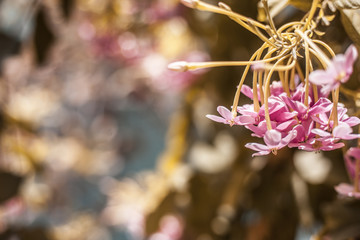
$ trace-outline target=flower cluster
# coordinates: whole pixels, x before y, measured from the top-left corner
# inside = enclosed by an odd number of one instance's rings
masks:
[[[290,96],[285,92],[280,82],[274,81],[270,87],[270,96],[268,100],[268,112],[270,120],[270,127],[266,120],[266,107],[263,103],[257,112],[253,103],[237,107],[237,115],[235,118],[230,110],[222,106],[217,109],[221,117],[213,115],[207,115],[208,118],[214,121],[231,125],[241,125],[252,131],[252,136],[256,137],[263,138],[266,145],[255,143],[249,143],[245,146],[251,149],[257,151],[253,156],[269,154],[271,152],[275,153],[280,149],[286,146],[293,147],[308,151],[316,151],[321,150],[328,151],[343,147],[344,145],[340,140],[347,140],[359,138],[360,134],[352,134],[352,127],[360,123],[360,119],[356,117],[350,117],[346,114],[347,110],[342,104],[338,103],[335,116],[334,103],[329,100],[326,95],[321,95],[321,89],[316,94],[312,90],[308,97],[308,107],[305,103],[305,88],[303,83],[299,83],[296,87],[294,91],[290,91]],[[252,89],[246,85],[243,85],[241,91],[245,95],[254,101]],[[316,100],[315,95],[321,96]],[[335,117],[338,121],[335,126]],[[260,93],[258,92],[258,98],[260,98]]]
[[[169,65],[170,70],[186,71],[219,66],[246,66],[237,88],[231,110],[219,105],[217,110],[221,116],[207,115],[211,120],[230,125],[242,125],[252,131],[252,136],[263,138],[265,144],[255,143],[246,144],[247,148],[257,151],[253,156],[264,155],[271,153],[277,154],[277,150],[287,146],[309,151],[329,151],[345,146],[340,140],[348,140],[360,138],[360,134],[353,134],[352,127],[360,123],[360,119],[356,117],[348,117],[346,107],[338,102],[339,97],[340,85],[348,80],[353,70],[353,65],[358,55],[356,48],[352,44],[345,53],[336,55],[327,44],[319,40],[313,39],[317,32],[315,29],[325,12],[318,0],[314,0],[311,8],[306,17],[301,22],[290,22],[277,29],[269,13],[267,1],[263,0],[264,9],[267,14],[269,25],[265,25],[241,15],[233,12],[230,7],[221,2],[218,6],[211,5],[200,0],[182,0],[183,4],[189,7],[225,15],[259,37],[264,43],[252,56],[249,61],[207,62],[176,62]],[[254,103],[238,106],[241,93],[250,98]],[[252,87],[243,84],[251,67],[253,71],[253,78]],[[305,67],[298,60],[299,56],[305,60]],[[329,97],[331,93],[331,101]]]

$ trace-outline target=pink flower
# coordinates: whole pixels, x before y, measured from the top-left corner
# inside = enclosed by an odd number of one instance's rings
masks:
[[[278,150],[288,145],[290,141],[294,139],[296,137],[297,131],[295,130],[290,131],[288,135],[287,136],[283,138],[281,133],[278,131],[274,129],[270,130],[268,130],[265,134],[264,139],[265,145],[257,143],[249,143],[244,146],[252,150],[259,151],[251,156],[255,156],[266,155],[272,152],[277,155],[277,150]]]
[[[264,120],[260,122],[259,123],[256,127],[256,125],[246,125],[245,127],[253,132],[253,133],[250,135],[254,137],[258,137],[260,138],[264,137],[266,132],[267,132],[267,125],[265,120]],[[276,123],[272,121],[271,124],[272,128],[274,128],[276,127]]]
[[[337,109],[338,115],[338,120],[340,124],[342,122],[347,124],[351,127],[356,126],[356,125],[360,124],[360,120],[358,117],[354,116],[350,117],[346,114],[347,111],[348,110],[341,105],[343,104],[339,104]],[[329,118],[330,114],[326,113],[320,113],[317,115],[312,115],[311,118],[315,121],[319,123],[321,125],[325,126],[324,129],[325,130],[329,128],[332,129],[333,127],[333,120],[329,121]]]
[[[355,191],[354,186],[344,183],[338,184],[340,185],[335,186],[335,190],[341,195],[348,197],[353,197],[359,199],[360,199],[360,192]]]
[[[309,77],[310,82],[317,85],[322,85],[323,87],[321,90],[322,93],[328,93],[333,90],[339,87],[341,83],[347,82],[349,78],[353,71],[353,65],[356,60],[358,56],[358,53],[355,46],[351,45],[346,51],[344,55],[343,54],[339,54],[335,56],[325,70],[317,70],[312,72]]]
[[[254,111],[254,105],[252,104],[246,104],[237,108],[238,113],[240,113],[241,114],[240,119],[241,125],[245,125],[245,126],[253,124],[257,124],[265,118],[261,116],[260,116],[259,112]]]
[[[352,134],[353,131],[351,127],[347,124],[343,122],[340,122],[338,126],[337,126],[333,129],[332,134],[326,131],[319,129],[313,129],[311,132],[318,135],[323,138],[326,139],[334,138],[335,139],[351,140],[356,138],[360,138],[360,134]]]
[[[308,151],[331,151],[340,148],[344,147],[344,143],[340,142],[339,143],[335,143],[333,139],[315,138],[311,138],[304,143],[300,143],[296,144],[293,143],[289,144],[289,147],[298,147],[298,149]]]
[[[231,126],[236,125],[240,125],[240,116],[238,116],[234,118],[230,110],[223,106],[219,106],[218,105],[217,110],[222,117],[221,117],[214,115],[206,115],[206,117],[216,122],[227,124],[228,124]]]
[[[298,113],[297,117],[300,121],[305,120],[312,116],[314,116],[321,113],[325,113],[330,111],[332,107],[332,105],[331,101],[325,98],[319,98],[317,102],[313,105],[311,107],[307,107],[303,102],[299,101],[295,101],[291,99],[285,95],[282,94],[280,97],[289,107]]]
[[[354,179],[356,178],[356,161],[360,161],[360,148],[351,147],[346,153],[344,157],[346,167],[351,178]],[[357,177],[360,179],[360,176]]]

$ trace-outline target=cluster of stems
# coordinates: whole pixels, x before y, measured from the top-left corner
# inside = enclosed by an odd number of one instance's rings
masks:
[[[311,87],[315,93],[314,100],[317,101],[317,86],[309,82],[309,75],[313,68],[313,61],[316,61],[324,70],[330,63],[329,56],[334,57],[335,55],[332,49],[325,43],[319,40],[312,39],[316,32],[317,25],[321,19],[320,16],[324,16],[322,6],[318,0],[314,0],[310,10],[301,21],[290,22],[282,26],[277,29],[270,15],[267,0],[262,0],[263,5],[268,18],[269,25],[266,25],[232,11],[230,7],[223,3],[219,3],[218,7],[199,0],[182,0],[182,3],[189,7],[204,11],[225,15],[239,24],[257,36],[264,42],[260,48],[252,55],[249,61],[222,61],[200,62],[174,62],[169,65],[170,69],[178,71],[184,71],[223,66],[246,66],[241,78],[234,97],[232,108],[233,120],[237,115],[237,108],[239,101],[242,86],[248,74],[251,66],[253,71],[253,103],[255,112],[260,110],[260,103],[265,105],[265,114],[268,130],[272,129],[268,108],[268,99],[270,95],[270,84],[272,79],[277,75],[281,82],[285,92],[290,96],[291,91],[295,91],[295,76],[298,75],[305,86],[305,105],[308,106],[308,98]],[[334,122],[333,128],[337,126],[337,106],[339,94],[339,88],[332,91],[332,96],[334,105],[331,116],[328,120]],[[303,70],[299,61],[301,58],[305,58],[305,68]],[[327,52],[320,50],[319,45]],[[258,97],[258,90],[260,93],[260,100]]]

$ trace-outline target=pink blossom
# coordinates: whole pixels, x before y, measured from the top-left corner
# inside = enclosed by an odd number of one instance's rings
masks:
[[[346,183],[342,183],[336,186],[335,185],[335,190],[341,195],[348,197],[353,197],[359,199],[360,199],[360,192],[355,191],[354,186]]]
[[[342,105],[343,104],[339,104],[337,109],[338,117],[338,122],[340,123],[342,122],[347,124],[351,127],[355,126],[359,124],[360,124],[360,120],[358,117],[354,116],[350,117],[346,114],[347,110],[347,109],[340,105]],[[318,113],[316,116],[314,115],[311,116],[313,120],[317,122],[321,125],[325,126],[329,126],[331,129],[333,126],[333,120],[329,120],[330,113]],[[327,129],[327,127],[323,128],[326,129]]]
[[[360,148],[351,147],[346,153],[344,157],[346,167],[351,178],[354,179],[356,178],[356,161],[360,161]],[[357,177],[360,179],[360,176]]]
[[[262,121],[258,123],[260,124],[256,125],[246,125],[245,127],[253,132],[253,133],[250,135],[254,137],[258,137],[260,138],[264,137],[266,132],[267,132],[267,125],[265,120]],[[272,128],[274,128],[276,127],[276,123],[272,121],[271,124]]]
[[[346,167],[350,176],[354,181],[358,181],[360,180],[360,176],[356,176],[356,167],[357,161],[360,161],[360,148],[356,148],[354,147],[349,149],[346,153],[344,158]],[[356,187],[354,186],[346,183],[342,183],[335,187],[336,191],[340,194],[344,196],[357,198],[360,199],[360,192],[354,188]]]
[[[276,154],[278,150],[289,144],[289,142],[295,138],[297,133],[296,130],[294,130],[290,131],[288,135],[282,138],[282,134],[278,131],[274,129],[273,129],[266,131],[264,138],[265,145],[257,143],[249,143],[244,146],[246,147],[259,152],[253,154],[252,156],[268,155],[271,151],[275,154]]]
[[[351,127],[347,124],[343,122],[340,122],[338,126],[337,126],[333,129],[332,134],[328,132],[321,129],[313,129],[311,132],[320,136],[321,137],[322,137],[325,139],[332,139],[330,138],[337,139],[351,140],[353,139],[360,138],[360,134],[352,134],[353,131]]]
[[[330,139],[318,138],[312,138],[303,143],[293,144],[289,144],[289,147],[298,147],[298,149],[308,151],[331,151],[340,148],[344,147],[344,143],[340,142],[337,143]]]
[[[312,72],[309,77],[310,82],[314,84],[323,86],[321,90],[322,93],[328,93],[333,90],[339,87],[341,83],[347,82],[349,78],[353,71],[353,65],[357,58],[358,54],[356,47],[352,44],[346,51],[344,55],[343,54],[339,54],[335,56],[325,70],[317,70]]]
[[[230,110],[223,106],[219,106],[218,105],[217,110],[222,117],[221,117],[214,115],[206,115],[206,117],[216,122],[227,124],[228,124],[231,126],[236,125],[240,125],[240,116],[234,117]]]

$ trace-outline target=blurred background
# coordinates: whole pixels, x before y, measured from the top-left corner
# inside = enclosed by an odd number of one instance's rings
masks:
[[[276,156],[251,158],[251,152],[242,147],[252,139],[248,130],[214,123],[205,118],[205,114],[216,114],[217,105],[230,106],[243,68],[221,68],[204,71],[180,73],[168,71],[167,66],[172,61],[245,60],[262,44],[259,40],[226,17],[188,9],[175,0],[0,0],[0,7],[0,193],[0,240],[149,240],[285,239],[308,239],[315,233],[335,239],[346,239],[360,234],[360,206],[358,201],[338,198],[333,188],[336,183],[349,181],[343,163],[341,150],[330,154],[299,152],[285,148]],[[343,52],[351,42],[344,30],[338,14],[323,38],[338,52]],[[257,0],[243,1],[227,0],[227,4],[235,11],[254,19],[258,17]],[[277,25],[303,17],[306,7],[300,4],[301,10],[288,5],[275,19]],[[356,112],[356,101],[342,96],[344,102]],[[357,88],[359,80],[355,77],[350,86]]]

